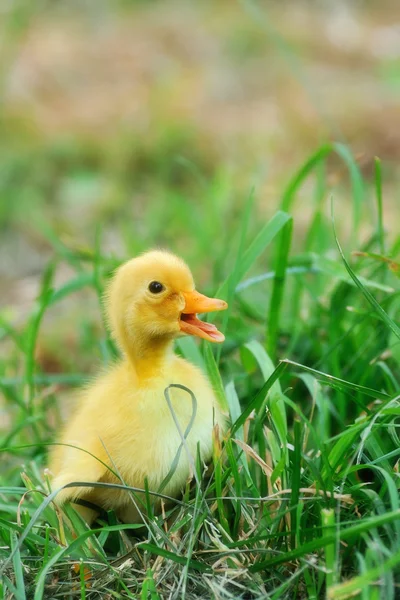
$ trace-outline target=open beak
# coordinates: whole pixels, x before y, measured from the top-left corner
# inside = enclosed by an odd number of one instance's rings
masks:
[[[212,324],[206,323],[197,318],[197,313],[204,313],[225,310],[228,306],[225,301],[217,299],[209,298],[196,291],[184,292],[185,306],[182,312],[180,320],[180,328],[182,332],[190,335],[194,335],[212,342],[222,343],[226,337]]]

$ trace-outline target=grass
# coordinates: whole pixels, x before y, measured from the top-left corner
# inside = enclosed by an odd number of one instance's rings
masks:
[[[112,598],[264,598],[395,599],[399,595],[400,537],[399,476],[400,441],[398,434],[400,365],[398,315],[400,295],[396,258],[400,238],[390,239],[384,233],[381,164],[376,161],[376,213],[367,224],[366,195],[374,192],[363,179],[348,148],[334,144],[322,147],[301,165],[282,192],[282,209],[262,224],[254,206],[257,189],[251,194],[234,228],[230,222],[230,237],[214,237],[215,223],[188,226],[196,266],[211,259],[206,292],[221,294],[229,300],[229,311],[218,317],[227,341],[219,350],[185,337],[178,342],[176,350],[206,370],[221,402],[229,411],[232,425],[222,445],[215,444],[212,475],[205,476],[199,463],[182,497],[165,506],[162,515],[150,515],[142,528],[118,523],[111,510],[90,530],[70,507],[65,516],[53,505],[45,470],[48,445],[54,442],[60,419],[59,406],[87,377],[80,355],[89,347],[97,349],[97,359],[90,358],[88,372],[96,369],[92,364],[111,361],[114,351],[102,323],[101,291],[113,268],[129,254],[117,256],[102,252],[101,231],[93,248],[82,250],[64,243],[48,225],[44,230],[54,256],[42,278],[42,287],[23,330],[2,314],[0,334],[8,349],[1,360],[0,387],[4,398],[2,408],[7,420],[1,447],[0,530],[1,598],[21,600],[64,597],[73,599]],[[45,336],[63,317],[62,308],[75,298],[87,298],[90,313],[81,305],[78,322],[69,322],[69,328],[81,327],[85,333],[72,352],[57,333],[59,371],[47,372],[37,355]],[[327,158],[336,151],[348,169],[351,186],[351,235],[343,239],[341,222],[344,216],[333,210],[336,221],[324,214],[322,200],[331,194],[326,175]],[[316,200],[303,241],[292,240],[297,224],[291,213],[306,177],[315,182]],[[214,177],[202,184],[220,207],[226,203],[224,181]],[[59,286],[54,282],[58,271],[68,265],[70,278]],[[181,199],[170,209],[179,214]],[[72,353],[70,369],[63,354]],[[134,242],[142,250],[148,239]],[[93,319],[92,306],[97,306],[97,319]],[[363,253],[353,258],[351,251]]]
[[[138,3],[139,12],[121,12],[129,27],[115,30],[121,46],[131,47],[144,74],[142,103],[136,120],[131,117],[132,90],[124,84],[142,75],[122,60],[106,22],[118,22],[116,8],[78,9],[107,34],[99,39],[85,26],[82,39],[70,29],[70,64],[56,44],[53,67],[46,59],[63,22],[44,2],[35,6],[24,0],[6,10],[2,26],[5,51],[0,62],[0,91],[3,95],[0,184],[0,242],[6,258],[18,250],[18,241],[28,239],[26,255],[11,262],[17,280],[37,269],[29,249],[39,246],[49,258],[36,299],[22,312],[24,288],[0,312],[0,600],[128,598],[308,599],[397,599],[400,593],[399,420],[400,345],[399,312],[400,236],[394,235],[397,143],[388,146],[397,116],[388,109],[399,84],[392,58],[372,55],[369,46],[340,47],[327,40],[326,20],[317,10],[305,11],[311,27],[298,27],[296,12],[271,5],[266,14],[251,0],[243,0],[234,10],[229,3],[192,12],[194,46],[185,34],[192,26],[178,5],[160,47],[162,27],[154,33],[151,3]],[[91,530],[69,506],[63,515],[54,505],[46,472],[47,456],[74,391],[116,355],[104,325],[101,297],[106,280],[121,261],[153,246],[167,246],[189,261],[201,291],[228,299],[230,310],[216,317],[227,341],[217,348],[184,337],[177,342],[177,351],[202,368],[213,383],[219,402],[230,414],[231,427],[222,444],[215,443],[211,476],[194,458],[194,476],[180,497],[165,505],[162,515],[149,515],[143,528],[119,523],[111,510]],[[14,59],[20,57],[25,71],[38,65],[21,96],[7,93],[7,78]],[[386,24],[369,6],[356,15],[366,40]],[[272,88],[280,123],[278,134],[261,109]],[[171,65],[172,79],[153,78],[160,48]],[[242,91],[220,101],[214,80],[239,83]],[[111,77],[105,105],[98,103],[98,83]],[[343,140],[355,138],[365,156],[358,161]],[[358,90],[373,90],[379,118]],[[96,118],[81,127],[80,105]],[[357,75],[357,105],[347,83]],[[91,47],[105,50],[93,65]],[[29,40],[33,31],[33,63],[29,63]],[[248,184],[248,171],[257,172],[256,183]],[[0,291],[7,295],[9,283],[0,281]],[[118,81],[113,77],[116,63],[122,68]],[[254,129],[254,107],[262,111]],[[91,85],[76,85],[75,68],[78,77]],[[148,40],[157,39],[154,56]],[[43,43],[35,49],[35,32]],[[328,76],[319,81],[322,65]],[[186,101],[193,96],[193,113]],[[377,151],[385,160],[371,159]]]

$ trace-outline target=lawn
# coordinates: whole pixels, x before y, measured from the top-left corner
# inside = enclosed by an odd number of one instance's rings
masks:
[[[296,29],[295,9],[279,21],[279,9],[271,2],[272,26],[259,29],[257,5],[247,1],[234,9],[222,2],[211,26],[212,5],[199,8],[177,4],[171,14],[148,3],[120,4],[116,13],[104,2],[98,12],[87,6],[80,21],[71,7],[70,20],[61,28],[62,6],[44,14],[21,1],[19,11],[7,13],[7,65],[13,65],[12,78],[4,65],[0,187],[1,267],[0,350],[0,598],[21,600],[121,598],[312,599],[394,599],[399,597],[400,535],[399,476],[400,284],[396,149],[382,132],[396,126],[372,114],[366,98],[354,107],[351,89],[342,82],[358,74],[365,90],[374,76],[380,105],[391,104],[398,85],[391,54],[368,59],[355,45],[343,56],[317,36],[313,41]],[[205,370],[231,420],[223,444],[215,444],[211,472],[199,464],[181,497],[166,502],[161,515],[149,512],[142,527],[119,523],[111,510],[90,529],[70,506],[63,513],[54,503],[46,470],[49,445],[56,442],[60,424],[72,411],[76,390],[117,355],[104,321],[102,294],[110,275],[121,262],[148,248],[167,247],[188,261],[201,292],[227,300],[230,308],[214,318],[227,340],[219,347],[187,337],[177,340],[176,351]],[[275,105],[281,98],[285,127],[281,136],[263,112],[254,127],[247,105],[252,97],[256,111],[266,91],[254,75],[272,54],[294,74],[302,64],[308,77],[291,78],[273,67],[269,75],[276,88]],[[343,91],[347,114],[322,97],[306,131],[300,113],[309,106],[304,96],[293,99],[294,86],[313,97],[318,60],[325,60]],[[225,71],[247,84],[252,93],[231,88],[235,101],[202,92],[204,85]],[[360,39],[392,14],[359,9]],[[148,38],[169,48],[168,77],[155,76],[161,55],[145,44]],[[127,62],[146,56],[134,85],[122,86]],[[139,36],[131,58],[115,42],[133,31]],[[339,17],[303,8],[314,26]],[[101,66],[89,52],[100,39]],[[113,101],[106,103],[103,86],[113,88]],[[17,85],[21,79],[31,85],[29,97]],[[89,41],[81,34],[82,23],[87,24]],[[42,88],[43,78],[49,77],[54,85]],[[132,93],[138,106],[125,104]],[[298,56],[286,39],[301,48]],[[330,126],[332,114],[341,132]],[[181,24],[194,27],[191,37]],[[111,64],[120,65],[114,79]]]

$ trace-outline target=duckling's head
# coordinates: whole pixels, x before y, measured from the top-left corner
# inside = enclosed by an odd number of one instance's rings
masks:
[[[106,297],[109,321],[113,336],[121,347],[127,351],[137,343],[151,345],[152,341],[170,340],[182,334],[194,335],[212,342],[224,342],[224,336],[214,325],[200,321],[196,313],[212,312],[227,309],[226,301],[206,297],[196,291],[192,275],[184,261],[169,252],[156,250],[148,252],[127,262],[118,268],[110,284]]]

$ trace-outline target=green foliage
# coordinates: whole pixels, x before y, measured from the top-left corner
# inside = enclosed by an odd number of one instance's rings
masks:
[[[381,173],[377,167],[378,224],[372,228],[377,232],[360,247],[363,181],[349,150],[335,144],[321,148],[300,168],[283,195],[282,208],[291,212],[297,190],[306,176],[317,176],[317,185],[329,190],[317,167],[334,149],[348,166],[352,187],[354,236],[345,245],[369,261],[352,260],[339,244],[341,227],[335,234],[329,219],[313,214],[303,248],[292,249],[290,240],[297,223],[288,212],[279,212],[265,223],[257,223],[251,198],[236,234],[211,241],[212,232],[190,229],[197,264],[209,260],[203,249],[208,244],[218,267],[209,286],[229,300],[230,309],[219,317],[227,339],[220,353],[207,344],[199,346],[191,339],[180,339],[177,350],[205,370],[214,384],[221,405],[230,411],[232,427],[222,445],[214,445],[214,472],[205,480],[197,468],[197,485],[166,505],[165,516],[151,516],[141,527],[117,523],[112,513],[93,530],[69,507],[66,518],[53,504],[45,472],[47,444],[54,442],[59,392],[82,383],[85,376],[79,373],[80,358],[75,356],[73,369],[47,373],[42,370],[35,351],[47,313],[85,291],[92,295],[101,322],[101,292],[111,271],[125,256],[114,257],[101,252],[100,238],[95,248],[82,250],[61,241],[48,224],[41,228],[53,248],[53,260],[43,276],[41,290],[22,331],[2,316],[0,337],[14,348],[1,362],[0,387],[10,424],[2,441],[2,467],[0,475],[0,551],[3,597],[43,599],[63,595],[72,598],[104,597],[161,598],[173,592],[174,597],[311,598],[385,597],[395,599],[398,584],[400,524],[398,462],[400,455],[398,429],[400,413],[399,395],[398,312],[399,284],[395,254],[400,240],[385,239],[382,218]],[[104,329],[90,332],[90,344],[113,354]],[[72,272],[68,281],[56,286],[55,274],[65,264]],[[179,214],[180,200],[176,198],[174,209]],[[213,197],[219,192],[211,179]]]

